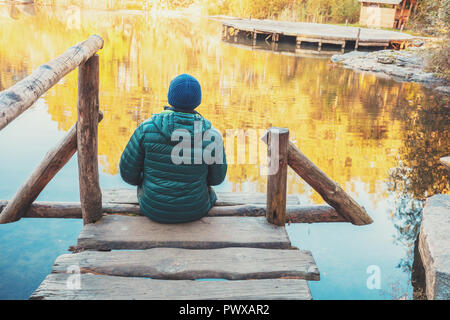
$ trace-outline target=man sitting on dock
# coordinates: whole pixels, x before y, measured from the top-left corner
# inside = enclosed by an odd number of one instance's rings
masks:
[[[141,210],[146,216],[158,222],[165,223],[178,223],[196,220],[206,215],[217,200],[214,190],[210,187],[222,183],[225,178],[227,167],[222,137],[218,131],[212,127],[211,123],[194,110],[201,102],[201,87],[199,82],[193,77],[187,74],[181,74],[171,81],[168,93],[168,101],[171,107],[165,107],[163,111],[153,116],[139,125],[130,139],[121,157],[119,166],[122,179],[129,184],[138,186],[138,198]]]

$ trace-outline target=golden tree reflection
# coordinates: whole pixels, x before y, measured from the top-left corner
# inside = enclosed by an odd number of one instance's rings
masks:
[[[120,155],[130,136],[139,123],[162,109],[167,102],[166,94],[170,80],[180,73],[191,73],[200,80],[203,90],[203,103],[197,110],[207,118],[223,133],[230,129],[265,129],[272,126],[289,127],[291,137],[307,156],[347,190],[356,193],[371,193],[381,198],[386,197],[382,184],[389,169],[396,165],[395,155],[404,147],[405,131],[402,118],[396,115],[396,108],[412,97],[424,96],[419,85],[408,83],[396,83],[365,74],[360,74],[334,66],[328,60],[276,55],[269,52],[245,50],[228,45],[220,40],[221,23],[199,18],[147,18],[143,15],[81,10],[74,6],[64,7],[47,7],[37,10],[36,15],[21,15],[15,20],[8,17],[0,17],[0,88],[6,88],[67,48],[96,32],[104,38],[105,46],[100,52],[100,108],[105,114],[99,130],[99,157],[104,172],[117,175]],[[68,130],[76,120],[77,74],[73,72],[48,92],[45,98],[49,113],[61,130]],[[243,189],[245,183],[250,182],[254,191],[265,191],[267,178],[260,175],[259,164],[235,164],[230,166],[227,177],[236,191]],[[288,193],[303,193],[311,191],[291,171],[288,178]],[[354,181],[361,181],[367,190],[357,190]],[[27,34],[27,41],[17,41],[17,34]],[[312,193],[313,202],[323,202],[319,195]]]
[[[393,111],[393,116],[405,123],[403,133],[405,142],[403,147],[399,149],[398,164],[391,169],[388,181],[389,190],[395,197],[395,211],[393,215],[393,219],[397,230],[396,241],[409,248],[408,254],[400,262],[398,266],[405,270],[411,270],[413,261],[414,242],[419,232],[422,208],[426,198],[436,194],[449,194],[449,185],[447,169],[439,163],[440,157],[447,155],[450,149],[450,141],[448,135],[448,130],[450,123],[450,111],[448,107],[449,97],[437,96],[411,95],[407,93],[399,97],[401,101]]]

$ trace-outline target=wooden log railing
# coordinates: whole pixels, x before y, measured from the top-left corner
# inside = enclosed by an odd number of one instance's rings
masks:
[[[16,193],[10,201],[0,201],[0,224],[16,221],[23,217],[82,218],[85,224],[96,222],[105,214],[142,214],[137,201],[129,203],[102,203],[102,195],[99,185],[98,160],[98,123],[102,118],[98,103],[99,87],[99,58],[95,53],[103,47],[103,39],[95,35],[68,50],[63,54],[40,67],[29,76],[15,84],[10,88],[0,93],[0,130],[26,110],[44,93],[69,72],[79,67],[77,108],[79,113],[77,121],[64,138],[46,156]],[[372,223],[370,216],[343,189],[316,166],[289,140],[289,131],[285,128],[270,128],[262,138],[268,145],[269,168],[275,166],[274,172],[269,172],[268,179],[266,205],[227,202],[222,203],[218,202],[207,215],[214,216],[265,216],[270,223],[282,226],[287,222],[350,222],[356,225],[363,225]],[[62,167],[66,164],[76,151],[78,152],[78,163],[80,194],[80,203],[64,202],[33,202],[43,189]],[[286,185],[288,165],[319,193],[329,205],[307,206],[286,204]]]
[[[6,126],[13,120],[30,107],[37,99],[54,85],[62,78],[77,67],[82,64],[103,47],[103,39],[96,35],[92,35],[86,40],[70,48],[64,53],[39,67],[30,75],[9,88],[0,93],[0,130]]]
[[[48,183],[56,174],[70,159],[77,150],[80,182],[80,195],[81,211],[84,223],[94,222],[100,218],[102,214],[101,194],[98,179],[97,144],[98,136],[97,131],[98,123],[103,116],[99,116],[98,93],[99,74],[98,57],[95,53],[103,47],[103,39],[96,35],[92,35],[86,40],[70,48],[64,53],[38,68],[29,76],[23,79],[8,89],[0,93],[0,131],[5,127],[33,104],[43,94],[68,73],[79,67],[78,84],[78,120],[58,145],[48,152],[42,161],[16,193],[0,212],[0,223],[6,223],[16,221],[33,210],[32,203]]]
[[[268,176],[267,197],[267,215],[268,221],[277,225],[283,225],[286,221],[285,213],[286,203],[286,196],[279,193],[286,193],[285,183],[286,182],[285,158],[287,154],[287,164],[316,191],[317,191],[328,204],[333,207],[339,216],[343,219],[357,225],[364,225],[371,224],[373,221],[364,209],[334,181],[333,181],[298,149],[292,142],[288,141],[288,130],[284,128],[271,128],[263,135],[262,139],[268,146],[269,166],[275,161],[280,161],[279,170],[275,173]],[[269,151],[274,148],[277,141],[272,141],[278,136],[279,154],[278,154]]]
[[[335,209],[328,205],[286,205],[286,222],[293,223],[312,223],[335,222],[350,222],[337,213]],[[38,201],[31,204],[22,217],[31,218],[83,218],[80,202],[56,202]],[[218,203],[208,212],[208,216],[229,216],[252,217],[264,217],[266,214],[266,205],[260,204],[236,204],[226,203],[222,205]],[[136,203],[124,203],[102,202],[102,213],[105,215],[113,214],[124,215],[144,215],[141,210],[139,205],[136,200]],[[9,203],[5,200],[0,200],[0,212]]]

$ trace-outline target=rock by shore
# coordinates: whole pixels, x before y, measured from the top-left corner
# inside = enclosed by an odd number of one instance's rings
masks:
[[[427,299],[446,300],[450,300],[450,195],[442,194],[438,194],[427,199],[426,204],[423,210],[423,214],[419,238],[419,250],[422,262],[425,270],[426,290]]]
[[[341,63],[344,67],[362,71],[379,73],[399,81],[412,81],[420,83],[437,91],[442,94],[450,95],[450,85],[443,80],[437,77],[433,74],[424,70],[426,63],[427,49],[419,47],[412,47],[405,50],[385,50],[370,52],[355,51],[343,54],[333,55],[331,60],[336,63]]]

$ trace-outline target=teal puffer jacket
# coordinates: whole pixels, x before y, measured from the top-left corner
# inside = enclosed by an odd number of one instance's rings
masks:
[[[214,190],[210,186],[221,184],[225,178],[227,167],[223,142],[219,132],[212,127],[210,122],[198,114],[183,113],[170,110],[165,110],[139,125],[130,139],[121,157],[119,166],[122,179],[129,184],[138,186],[138,198],[141,209],[146,216],[158,222],[165,223],[178,223],[196,220],[206,215],[217,200]],[[202,153],[207,151],[214,156],[219,157],[223,160],[212,163],[201,158],[199,164],[198,157],[199,145]],[[193,138],[186,140],[178,136],[172,142],[172,134],[176,129],[180,129]],[[180,147],[181,141],[191,141],[191,155],[183,154]],[[194,128],[201,133],[203,138],[200,143],[194,141]],[[221,142],[215,145],[210,145],[215,139],[210,137],[212,132]],[[180,156],[173,161],[172,151]],[[182,158],[184,162],[180,163]]]

